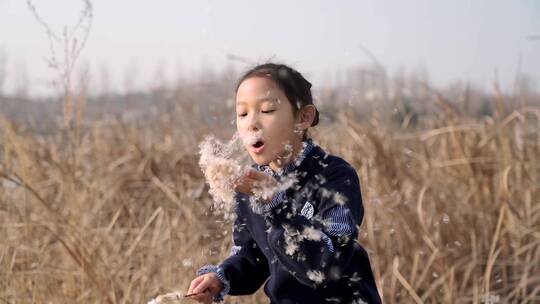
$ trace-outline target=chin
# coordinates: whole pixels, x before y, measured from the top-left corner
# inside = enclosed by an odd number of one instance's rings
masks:
[[[267,157],[266,157],[262,155],[254,155],[250,154],[251,159],[259,166],[268,165],[272,160]]]
[[[252,159],[256,164],[260,166],[267,165],[271,162],[271,161],[259,156],[254,156],[256,157],[252,157]]]

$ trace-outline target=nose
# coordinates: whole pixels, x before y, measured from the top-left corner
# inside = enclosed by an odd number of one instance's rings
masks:
[[[255,113],[251,115],[248,115],[248,124],[247,126],[249,131],[256,131],[260,130],[260,123],[258,114]]]

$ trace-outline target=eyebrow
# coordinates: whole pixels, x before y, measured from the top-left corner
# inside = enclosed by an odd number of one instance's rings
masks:
[[[255,98],[255,102],[268,101],[274,102],[278,100],[278,98],[277,97],[267,96],[262,96],[264,97],[260,97],[256,99]],[[236,104],[244,104],[247,102],[240,100],[242,101],[237,101]]]

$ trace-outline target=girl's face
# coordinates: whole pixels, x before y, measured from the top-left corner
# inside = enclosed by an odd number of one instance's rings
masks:
[[[238,88],[236,96],[236,121],[237,129],[251,158],[259,165],[265,165],[270,164],[273,169],[280,167],[287,162],[294,152],[299,150],[301,144],[302,128],[299,130],[292,106],[283,92],[272,80],[262,77],[252,77],[243,81]]]

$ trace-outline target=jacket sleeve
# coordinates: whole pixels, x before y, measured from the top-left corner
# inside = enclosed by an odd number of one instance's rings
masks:
[[[281,204],[272,203],[272,207],[265,214],[271,226],[268,236],[268,241],[279,262],[302,283],[311,286],[324,285],[330,280],[337,280],[341,278],[352,258],[358,232],[358,227],[361,223],[363,215],[363,209],[359,181],[356,171],[346,163],[327,168],[317,183],[308,188],[311,193],[306,196],[312,200],[317,200],[318,213],[311,217],[309,210],[297,213],[293,211],[291,198],[283,195],[277,195],[283,200]]]
[[[251,294],[257,291],[270,275],[267,259],[253,239],[243,217],[237,216],[234,223],[233,232],[233,238],[234,244],[231,251],[231,255],[218,266],[222,269],[224,274],[230,285],[229,295],[244,295]]]

